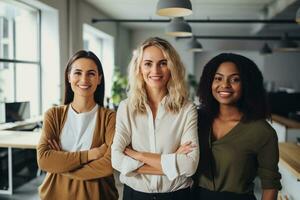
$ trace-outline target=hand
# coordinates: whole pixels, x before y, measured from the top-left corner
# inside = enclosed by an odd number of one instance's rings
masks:
[[[139,152],[134,150],[130,147],[126,147],[124,151],[124,154],[136,160],[140,160],[142,155],[143,154]]]
[[[183,144],[177,149],[175,153],[178,154],[187,154],[191,152],[191,151],[197,146],[191,143],[193,142],[189,141],[187,142],[186,142]]]
[[[55,141],[57,140],[51,139],[53,140],[48,140],[49,145],[48,145],[50,149],[58,151],[61,151],[62,149],[59,143],[60,142]]]
[[[102,157],[103,157],[104,154],[107,148],[107,146],[108,145],[104,144],[99,147],[93,148],[88,151],[88,161],[90,161],[98,159]]]

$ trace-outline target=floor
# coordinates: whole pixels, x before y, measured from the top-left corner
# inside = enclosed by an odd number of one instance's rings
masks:
[[[1,195],[0,193],[0,200],[38,200],[40,199],[38,193],[38,188],[41,184],[43,180],[45,175],[42,175],[21,186],[14,190],[14,191],[13,195]],[[123,188],[122,184],[118,181],[116,181],[116,185],[118,190],[120,199],[122,199],[122,192]],[[118,175],[118,174],[116,173],[114,174],[117,179]]]
[[[14,190],[14,191],[13,195],[0,195],[0,200],[38,200],[40,199],[38,195],[38,188],[41,183],[42,183],[44,176],[42,175],[21,186]]]

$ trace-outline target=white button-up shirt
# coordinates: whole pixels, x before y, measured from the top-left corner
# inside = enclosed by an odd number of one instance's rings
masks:
[[[122,101],[119,106],[117,113],[116,124],[116,130],[112,146],[112,167],[120,172],[120,181],[125,184],[138,191],[151,193],[162,192],[169,192],[174,191],[191,186],[192,182],[191,176],[194,174],[197,168],[199,157],[199,148],[197,130],[197,113],[196,108],[193,104],[189,102],[184,105],[178,113],[173,113],[166,111],[164,105],[165,97],[159,105],[156,118],[154,120],[150,107],[146,105],[147,114],[139,114],[130,110],[127,100]],[[133,171],[145,164],[128,156],[123,153],[124,149],[131,143],[133,149],[140,152],[148,152],[161,154],[161,164],[164,175],[154,175],[138,174]],[[193,151],[187,154],[174,154],[180,145],[188,141],[192,141],[196,146]]]

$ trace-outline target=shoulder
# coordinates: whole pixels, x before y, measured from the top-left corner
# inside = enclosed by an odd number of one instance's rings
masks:
[[[100,116],[104,116],[106,118],[115,118],[116,112],[113,110],[103,107],[100,107],[99,105],[99,112]]]
[[[190,101],[187,101],[183,106],[181,110],[180,111],[179,115],[184,116],[182,117],[186,117],[190,119],[194,119],[196,120],[198,115],[197,112],[196,106]]]
[[[248,129],[253,131],[253,134],[256,134],[258,138],[264,139],[268,140],[273,138],[277,138],[277,136],[276,132],[272,126],[264,119],[260,119],[262,120],[256,120],[245,123]]]
[[[186,101],[188,102],[185,102],[182,108],[183,111],[190,112],[196,112],[197,114],[197,111],[196,107],[194,103],[190,101]]]
[[[107,114],[111,115],[109,114],[115,114],[115,111],[111,109],[99,106],[99,108],[98,108],[100,112]]]
[[[117,113],[124,113],[125,111],[125,113],[129,112],[129,102],[128,98],[126,99],[121,101],[118,106]]]
[[[122,100],[119,105],[118,108],[119,108],[122,107],[120,108],[127,107],[128,107],[129,103],[129,99],[127,98],[123,100]]]
[[[61,106],[57,106],[49,108],[45,113],[45,117],[49,117],[58,116],[62,115],[67,109],[68,105],[59,105]]]

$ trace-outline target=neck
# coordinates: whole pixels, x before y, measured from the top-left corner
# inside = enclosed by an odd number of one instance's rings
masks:
[[[167,93],[166,89],[157,90],[155,89],[148,89],[147,91],[147,95],[149,103],[149,104],[154,106],[157,107],[158,105],[159,104],[166,94]]]
[[[243,114],[239,111],[238,107],[229,105],[220,105],[219,111],[218,118],[225,121],[240,121],[242,117]]]
[[[78,113],[88,112],[89,111],[93,109],[96,104],[96,103],[93,98],[74,97],[74,98],[71,104],[73,109]]]

